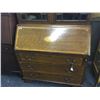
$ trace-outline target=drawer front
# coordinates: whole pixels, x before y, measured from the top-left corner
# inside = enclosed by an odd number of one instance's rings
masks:
[[[72,64],[74,65],[67,63],[69,64],[65,63],[67,64],[53,64],[49,63],[51,64],[47,63],[20,63],[21,69],[23,70],[27,70],[32,71],[30,70],[37,72],[45,72],[55,74],[61,74],[65,75],[63,74],[68,75],[74,75],[79,74],[77,75],[82,75],[84,70],[84,65],[79,66],[78,64]]]
[[[37,80],[40,80],[53,82],[66,84],[70,83],[68,84],[81,84],[82,80],[82,77],[78,76],[79,75],[74,76],[62,75],[51,74],[45,73],[36,72],[32,72],[24,71],[23,74],[23,79]]]
[[[40,63],[51,63],[52,61],[52,64],[63,64],[67,65],[65,64],[69,62],[76,63],[79,65],[81,65],[83,60],[83,57],[81,56],[73,55],[69,55],[65,54],[67,55],[61,54],[57,54],[43,53],[34,53],[30,52],[32,53],[28,52],[30,53],[25,52],[27,53],[23,52],[20,52],[16,53],[19,63],[20,62],[28,62],[33,63],[31,62]]]

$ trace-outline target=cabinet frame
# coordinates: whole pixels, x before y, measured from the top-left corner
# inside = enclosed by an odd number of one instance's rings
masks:
[[[27,23],[31,24],[36,23],[37,24],[41,24],[39,23],[44,24],[46,24],[51,23],[49,24],[53,23],[53,13],[46,13],[47,15],[47,20],[39,20],[35,21],[37,20],[30,21],[26,21],[22,20],[21,15],[22,14],[17,14],[18,23],[20,24],[24,23],[22,24],[29,24]]]
[[[88,14],[88,16],[87,20],[63,20],[57,21],[56,18],[56,13],[54,13],[54,18],[55,24],[75,24],[73,25],[78,24],[84,24],[82,25],[87,24],[89,24],[90,14]]]
[[[89,24],[90,14],[88,14],[88,16],[87,20],[65,20],[57,21],[56,18],[56,13],[46,13],[47,15],[47,21],[43,20],[35,21],[36,20],[32,21],[25,21],[21,20],[21,18],[19,14],[17,14],[18,22],[20,24],[29,24],[27,23],[32,24],[34,23],[39,24],[84,24],[82,25],[87,24]]]

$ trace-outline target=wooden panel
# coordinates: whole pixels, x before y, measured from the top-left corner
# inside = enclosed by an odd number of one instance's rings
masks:
[[[22,70],[28,70],[38,72],[42,72],[46,73],[44,72],[55,74],[53,73],[58,74],[60,74],[65,75],[63,74],[68,75],[69,75],[69,74],[73,76],[74,75],[78,75],[82,76],[84,71],[84,69],[83,65],[80,66],[76,64],[72,65],[74,66],[72,68],[71,65],[67,65],[68,63],[66,65],[62,64],[64,65],[59,64],[61,65],[55,64],[56,65],[52,64],[47,64],[43,63],[45,64],[41,63],[33,63],[29,64],[27,63],[23,63],[25,64],[20,64]]]
[[[1,34],[2,32],[1,37],[2,37],[1,40],[2,43],[6,43],[11,44],[12,43],[12,39],[10,31],[10,27],[9,20],[9,15],[2,15],[1,18]]]
[[[1,16],[1,43],[6,44],[8,44],[13,45],[14,43],[14,38],[16,26],[17,23],[15,14],[7,13],[2,13]]]
[[[11,45],[7,44],[2,44],[1,47],[1,52],[4,53],[8,53],[12,54],[13,52],[13,47]]]
[[[44,25],[40,24],[42,25],[26,25],[28,26],[23,25],[19,25],[17,28],[16,42],[15,47],[16,50],[20,50],[35,51],[41,51],[52,52],[63,53],[80,54],[84,54],[89,55],[90,51],[90,27],[85,25],[69,25],[71,26],[65,25]]]
[[[1,56],[1,73],[4,74],[10,74],[14,72],[20,73],[20,70],[19,65],[16,59],[15,54],[13,50],[11,45],[4,44],[6,45],[2,44],[1,49],[2,49]]]
[[[76,84],[77,81],[77,85],[78,83],[79,85],[82,80],[84,76],[84,71],[85,67],[84,62],[85,55],[83,56],[84,55],[66,54],[55,53],[39,52],[22,51],[16,51],[16,56],[17,54],[18,61],[20,65],[21,71],[24,79],[30,80],[34,80],[34,79],[38,80],[42,80],[55,82],[60,83],[70,83],[71,86],[72,82],[74,84]],[[66,77],[65,79],[71,80],[66,82],[64,80],[65,75]],[[58,80],[59,79],[55,79],[59,77],[62,77]],[[34,77],[34,72],[35,74],[36,77]],[[38,73],[40,73],[39,75],[38,77]]]
[[[52,62],[54,64],[58,64],[56,63],[61,64],[66,64],[66,62],[74,62],[80,64],[81,64],[82,60],[83,62],[84,56],[80,55],[76,55],[72,54],[74,55],[66,54],[62,54],[54,53],[40,52],[33,52],[21,51],[17,51],[16,54],[18,58],[19,61],[22,62],[31,62],[29,63],[36,62],[47,63],[51,63]]]
[[[13,72],[17,72],[21,71],[19,69],[18,61],[17,63],[16,59],[13,47],[14,43],[14,38],[16,27],[17,22],[16,19],[16,14],[12,13],[1,13],[1,70],[2,74],[11,74]]]

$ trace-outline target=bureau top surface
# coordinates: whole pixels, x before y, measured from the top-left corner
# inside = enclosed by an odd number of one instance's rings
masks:
[[[19,25],[17,26],[16,37],[15,46],[15,50],[34,51],[51,52],[61,53],[74,54],[80,54],[89,55],[90,53],[90,37],[91,33],[90,30],[90,26],[88,25],[49,25],[37,24],[34,24],[30,25]]]

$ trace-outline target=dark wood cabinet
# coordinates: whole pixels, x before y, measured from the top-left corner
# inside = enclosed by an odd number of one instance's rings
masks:
[[[88,18],[88,14],[86,13],[57,13],[55,14],[56,16],[56,21],[86,21]]]
[[[52,18],[53,16],[52,15],[54,14],[50,13],[17,13],[17,17],[18,21],[19,24],[24,23],[22,24],[35,23],[47,23],[45,24],[49,23],[52,23]]]
[[[16,14],[12,13],[2,13],[1,16],[1,72],[2,74],[6,74],[14,72],[18,72],[19,71],[19,67],[15,56],[14,49],[14,43],[16,28],[17,21],[16,16]]]
[[[19,66],[19,65],[16,58],[14,51],[12,46],[8,44],[2,44],[1,47],[1,72],[2,74],[6,74],[19,73],[19,69],[20,71]]]
[[[18,13],[17,16],[19,24],[24,23],[28,23],[26,24],[31,23],[39,23],[54,24],[68,24],[66,23],[71,24],[84,24],[88,23],[89,14],[87,13]]]
[[[66,24],[88,24],[89,20],[89,14],[87,13],[55,13],[55,23],[58,24],[63,24],[61,23]]]
[[[16,14],[12,13],[14,14],[6,13],[2,13],[1,16],[1,43],[4,44],[8,44],[13,45],[14,43],[14,39],[16,28],[17,21],[16,18]]]

